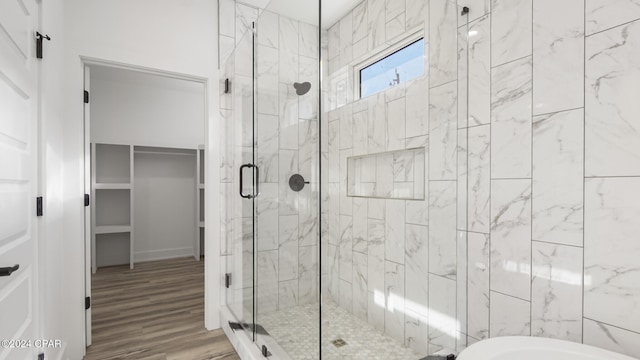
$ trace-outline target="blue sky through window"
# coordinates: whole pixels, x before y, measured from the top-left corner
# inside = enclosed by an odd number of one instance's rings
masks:
[[[396,85],[405,82],[423,75],[425,71],[424,50],[424,41],[421,39],[413,43],[360,70],[360,75],[361,97],[363,98],[379,92]]]

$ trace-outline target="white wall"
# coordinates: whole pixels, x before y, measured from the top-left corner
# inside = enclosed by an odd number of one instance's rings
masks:
[[[185,74],[205,79],[208,83],[207,94],[208,119],[204,132],[208,133],[207,152],[207,188],[218,188],[210,179],[219,179],[218,161],[219,153],[216,136],[218,127],[217,106],[219,79],[217,68],[217,7],[215,1],[205,0],[141,0],[137,1],[113,0],[108,2],[96,0],[66,0],[65,5],[64,21],[66,38],[65,77],[67,81],[65,90],[64,151],[64,251],[67,256],[65,264],[65,301],[68,310],[65,316],[65,325],[73,340],[68,349],[68,358],[81,359],[84,353],[84,276],[83,145],[83,64],[81,57],[94,58],[141,67]],[[220,280],[218,268],[205,263],[207,282],[205,294],[205,324],[209,329],[219,327],[219,299],[217,295]],[[218,209],[218,192],[207,192],[207,234],[219,234]],[[219,253],[219,243],[216,238],[211,238],[206,248],[208,261],[214,259],[213,254]]]
[[[195,252],[196,226],[197,215],[196,210],[196,155],[195,150],[192,155],[173,155],[137,153],[134,157],[134,179],[135,183],[134,200],[134,261],[149,261],[177,257],[192,256]]]
[[[169,78],[134,71],[97,66],[91,66],[91,141],[97,143],[110,143],[165,147],[188,148],[196,149],[199,144],[204,144],[204,125],[205,103],[204,87],[202,83]]]
[[[52,37],[52,41],[44,43],[44,52],[45,58],[41,61],[40,114],[41,147],[40,152],[40,193],[45,199],[45,216],[39,219],[38,240],[39,260],[39,282],[38,286],[40,302],[40,338],[45,339],[59,339],[63,341],[63,348],[49,348],[44,350],[47,359],[58,359],[64,356],[65,349],[71,338],[71,334],[65,326],[66,321],[64,284],[65,264],[68,259],[64,248],[63,223],[63,137],[64,101],[63,94],[60,90],[64,83],[63,65],[64,57],[64,7],[63,0],[50,0],[41,3],[41,27]]]

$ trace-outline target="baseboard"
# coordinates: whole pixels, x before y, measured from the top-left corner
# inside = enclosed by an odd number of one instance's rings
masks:
[[[150,261],[163,260],[175,258],[188,257],[192,257],[194,253],[193,247],[188,247],[186,248],[165,249],[159,250],[143,251],[139,251],[134,253],[134,262],[145,262]]]

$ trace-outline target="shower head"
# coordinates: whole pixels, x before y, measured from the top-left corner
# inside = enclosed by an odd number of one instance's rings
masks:
[[[296,94],[300,96],[304,95],[310,90],[311,86],[310,82],[298,83],[297,82],[293,84],[293,85],[296,91]]]

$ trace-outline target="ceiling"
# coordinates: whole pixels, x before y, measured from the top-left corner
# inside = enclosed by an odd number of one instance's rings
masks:
[[[318,25],[318,12],[319,0],[240,0],[238,1],[259,8],[265,8],[270,11],[311,24]],[[322,4],[322,28],[327,28],[334,24],[338,21],[358,4],[363,0],[321,0]]]

